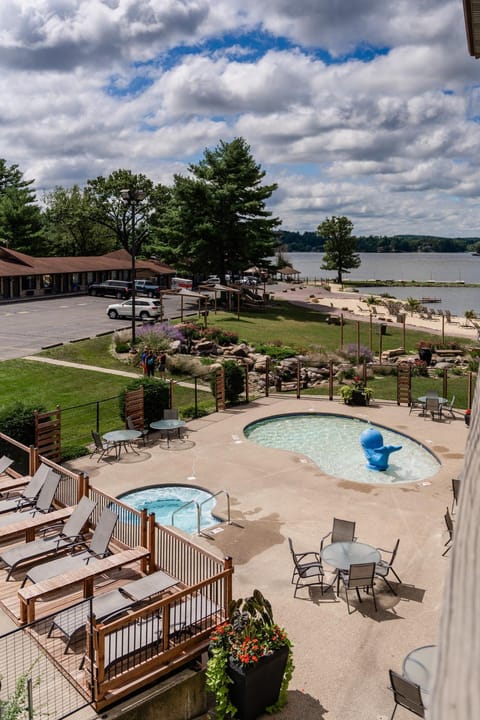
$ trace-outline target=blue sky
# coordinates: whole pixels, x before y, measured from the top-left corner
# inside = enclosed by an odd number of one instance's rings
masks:
[[[200,158],[206,148],[242,135],[247,140],[255,158],[267,172],[266,182],[279,183],[269,207],[288,230],[314,230],[327,216],[344,214],[353,221],[355,234],[423,233],[452,236],[479,235],[480,63],[467,55],[462,0],[398,0],[394,3],[380,3],[376,0],[325,1],[297,0],[145,0],[2,0],[0,7],[0,50],[2,102],[0,113],[1,158],[18,165],[28,179],[34,178],[39,198],[57,185],[68,187],[122,167],[144,173],[157,182],[171,184],[174,173],[187,173],[188,163]]]

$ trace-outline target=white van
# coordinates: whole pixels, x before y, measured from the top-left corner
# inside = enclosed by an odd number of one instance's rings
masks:
[[[192,290],[193,284],[192,280],[179,277],[173,277],[171,281],[171,290],[181,289],[185,289]]]

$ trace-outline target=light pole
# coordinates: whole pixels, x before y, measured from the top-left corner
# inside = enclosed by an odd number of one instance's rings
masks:
[[[131,259],[131,275],[132,287],[131,292],[132,310],[131,333],[131,342],[133,347],[136,341],[136,302],[135,304],[136,296],[135,280],[136,272],[136,249],[135,221],[136,207],[138,203],[142,202],[145,197],[145,192],[141,190],[129,189],[122,189],[120,192],[121,199],[124,204],[131,208],[131,243],[130,247]]]

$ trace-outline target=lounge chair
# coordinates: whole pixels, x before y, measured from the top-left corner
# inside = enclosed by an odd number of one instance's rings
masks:
[[[162,613],[158,612],[142,618],[138,618],[118,630],[106,635],[104,650],[104,663],[105,669],[129,655],[141,652],[142,660],[152,657],[163,649],[163,622]],[[220,606],[209,600],[203,593],[184,599],[170,607],[169,628],[169,636],[175,636],[181,633],[189,633],[207,620],[218,615],[221,610]]]
[[[83,539],[82,531],[88,519],[96,506],[95,502],[83,496],[69,518],[57,533],[29,542],[12,547],[0,554],[0,559],[9,569],[6,579],[8,581],[12,573],[21,564],[46,556],[59,554],[67,550]]]
[[[3,455],[0,459],[0,474],[3,474],[13,462],[14,461],[5,455]]]
[[[177,584],[178,580],[162,571],[158,571],[104,594],[87,600],[82,603],[66,609],[54,616],[48,634],[49,638],[56,627],[67,639],[65,651],[66,654],[78,632],[84,631],[87,620],[91,612],[99,622],[117,617],[126,610]]]
[[[106,556],[110,554],[108,547],[116,524],[119,516],[107,507],[102,512],[89,544],[82,542],[84,549],[79,552],[73,553],[33,567],[27,572],[21,587],[23,587],[27,579],[35,583],[57,576]]]
[[[6,499],[0,501],[0,513],[15,511],[24,507],[32,506],[40,492],[44,483],[48,476],[53,470],[48,466],[42,463],[33,476],[29,480],[18,497]]]

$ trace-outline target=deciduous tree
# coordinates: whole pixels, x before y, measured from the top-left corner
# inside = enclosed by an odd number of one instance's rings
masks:
[[[325,239],[325,253],[321,269],[330,270],[335,270],[337,273],[337,282],[342,283],[344,273],[348,273],[350,269],[358,268],[361,263],[359,255],[356,252],[356,239],[352,237],[353,223],[345,216],[338,217],[332,216],[319,225],[316,232]]]

